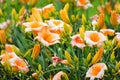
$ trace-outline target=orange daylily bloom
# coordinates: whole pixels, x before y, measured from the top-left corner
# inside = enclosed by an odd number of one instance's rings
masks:
[[[13,71],[21,71],[27,73],[29,70],[26,62],[22,59],[17,56],[18,57],[15,57],[9,60],[11,66]]]
[[[38,32],[38,36],[34,39],[36,39],[41,42],[44,46],[49,46],[54,44],[59,43],[60,36],[59,35],[55,33],[51,33],[47,27],[44,27],[41,32]]]
[[[97,46],[101,46],[103,42],[107,40],[105,36],[101,33],[96,31],[86,31],[85,34],[85,39],[86,43],[90,46],[97,45]]]
[[[92,3],[91,5],[90,0],[75,0],[77,3],[78,8],[79,7],[84,7],[82,8],[86,9],[90,7],[92,7]]]
[[[107,70],[107,66],[103,63],[98,63],[94,64],[91,68],[90,67],[86,74],[86,78],[90,77],[90,80],[94,80],[96,78],[102,78],[104,75],[104,70]]]
[[[25,32],[31,31],[35,33],[39,32],[40,30],[41,32],[42,27],[47,26],[48,26],[48,25],[42,22],[32,21],[34,22],[26,22],[22,24],[27,28],[25,28]]]
[[[80,48],[84,48],[85,46],[84,42],[80,36],[80,34],[77,34],[71,37],[72,39],[71,44],[73,45],[71,46],[76,46]]]
[[[56,10],[55,9],[55,8],[53,4],[50,4],[46,6],[41,9],[43,17],[46,19],[50,18],[50,13]]]
[[[8,45],[7,43],[5,53],[0,56],[1,62],[1,64],[5,65],[3,64],[7,63],[8,64],[9,62],[9,65],[12,69],[14,71],[20,71],[25,72],[25,73],[29,71],[27,64],[24,60],[17,56],[13,49],[13,45]]]
[[[49,28],[50,32],[60,34],[64,29],[64,22],[60,20],[49,20],[45,22],[49,25]]]
[[[101,29],[100,32],[102,32],[105,36],[109,36],[107,35],[112,36],[115,34],[115,31],[112,29]]]

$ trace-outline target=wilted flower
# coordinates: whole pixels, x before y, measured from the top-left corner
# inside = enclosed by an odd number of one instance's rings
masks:
[[[102,33],[106,36],[113,36],[115,34],[115,30],[111,29],[101,29],[100,32]]]
[[[99,16],[97,14],[91,17],[92,21],[92,25],[95,27],[97,25],[97,21]]]
[[[55,33],[51,33],[49,30],[49,28],[48,30],[45,26],[41,31],[42,32],[39,32],[37,37],[34,38],[41,42],[44,46],[49,46],[54,44],[59,43],[60,36],[59,35]]]
[[[3,44],[7,43],[6,42],[6,34],[4,30],[0,30],[0,42]]]
[[[80,48],[84,48],[85,46],[84,42],[80,36],[80,34],[77,34],[71,37],[72,39],[71,44],[73,45],[71,46],[76,46]]]
[[[114,6],[115,10],[115,11],[120,12],[120,3],[117,2]]]
[[[117,31],[116,36],[117,41],[120,41],[120,33],[118,32]]]
[[[37,80],[39,80],[38,74],[37,73],[33,73],[32,76],[34,78]]]
[[[52,58],[53,66],[57,66],[55,65],[63,60],[61,59],[60,58],[56,56],[56,53],[53,58],[52,56]]]
[[[67,74],[65,72],[61,71],[56,74],[54,76],[52,80],[62,80],[61,77],[63,77],[67,80],[68,80]]]
[[[103,42],[107,40],[105,36],[101,33],[96,31],[86,31],[85,34],[85,39],[86,43],[90,46],[97,45],[97,46],[101,46]]]
[[[69,64],[68,60],[64,60],[56,56],[56,53],[53,58],[52,56],[53,67],[54,65],[55,67],[57,63],[61,63],[66,65],[70,65]]]
[[[86,9],[90,7],[92,7],[92,3],[91,5],[90,0],[75,0],[77,3],[78,8],[79,7],[84,7],[82,8]]]
[[[0,24],[0,29],[6,29],[10,23],[12,21],[8,20],[7,21]]]
[[[91,68],[90,67],[86,74],[86,78],[90,77],[90,80],[94,80],[96,78],[102,78],[104,75],[104,70],[107,70],[107,66],[103,63],[98,63],[94,64]]]

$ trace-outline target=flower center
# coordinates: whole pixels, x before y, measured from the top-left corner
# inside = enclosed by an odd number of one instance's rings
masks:
[[[76,44],[77,43],[81,43],[80,44],[84,43],[82,39],[81,38],[77,36],[75,39]]]
[[[25,67],[26,65],[26,63],[22,60],[17,59],[15,62],[16,65],[21,67]]]
[[[98,42],[100,40],[100,36],[96,33],[92,33],[91,35],[90,33],[90,39],[95,42]]]
[[[97,65],[92,67],[92,72],[91,72],[93,76],[95,76],[100,72],[101,68],[101,66]]]

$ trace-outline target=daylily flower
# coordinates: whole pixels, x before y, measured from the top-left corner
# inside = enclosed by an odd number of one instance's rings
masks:
[[[85,46],[84,42],[80,36],[80,34],[77,34],[71,37],[72,39],[71,44],[73,45],[71,46],[76,46],[80,48],[84,48]]]
[[[112,36],[113,36],[115,32],[115,30],[111,29],[101,29],[100,32],[104,34],[105,36],[109,36],[107,35]]]
[[[49,46],[54,44],[59,43],[60,36],[59,35],[55,33],[51,33],[47,27],[45,27],[40,31],[42,32],[38,32],[38,36],[34,38],[41,42],[44,46]]]
[[[85,34],[85,39],[86,43],[90,46],[97,45],[97,46],[101,46],[103,42],[107,40],[105,36],[101,33],[96,31],[86,31]]]
[[[25,32],[32,31],[35,33],[39,32],[40,30],[41,32],[42,27],[47,26],[48,26],[48,25],[42,22],[32,21],[34,22],[26,22],[22,24],[27,28],[25,28]]]
[[[107,70],[107,66],[103,63],[98,63],[94,64],[91,68],[90,67],[86,74],[86,78],[90,77],[90,80],[94,80],[96,78],[102,78],[104,75],[104,70]]]
[[[56,33],[60,34],[64,29],[64,22],[60,20],[49,20],[45,22],[48,24],[50,28],[49,27],[50,32]]]
[[[20,71],[25,72],[25,73],[29,71],[26,61],[25,61],[16,55],[16,54],[13,49],[13,45],[8,45],[7,43],[5,53],[0,56],[1,61],[1,65],[2,63],[4,66],[5,63],[9,64],[9,65],[12,69],[14,71]]]
[[[13,71],[21,71],[27,73],[29,71],[26,61],[25,61],[17,56],[18,57],[16,57],[9,59],[9,61]]]
[[[82,7],[85,9],[90,8],[88,7],[92,7],[92,3],[91,5],[90,0],[74,0],[77,2],[77,6]]]
[[[48,5],[44,7],[41,9],[40,9],[42,12],[43,17],[46,19],[50,18],[50,15],[49,14],[54,11],[55,11],[55,8],[53,4],[48,4]]]

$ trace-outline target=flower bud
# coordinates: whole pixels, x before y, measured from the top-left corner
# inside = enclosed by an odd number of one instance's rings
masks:
[[[0,42],[3,44],[7,43],[6,42],[6,35],[4,30],[0,30]]]
[[[32,56],[33,60],[37,58],[39,56],[40,50],[40,45],[38,44],[36,44],[33,49],[32,54]]]
[[[92,60],[92,64],[94,64],[98,62],[101,58],[104,51],[103,47],[102,49],[101,47],[96,53],[93,58]]]
[[[118,25],[118,13],[117,15],[116,11],[112,11],[110,19],[111,24],[115,26]]]

